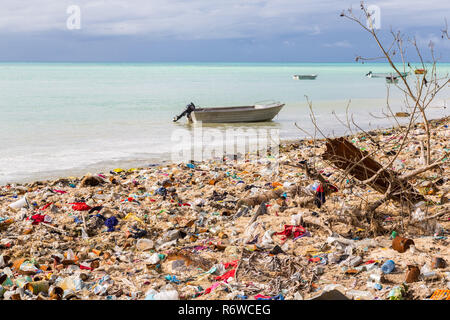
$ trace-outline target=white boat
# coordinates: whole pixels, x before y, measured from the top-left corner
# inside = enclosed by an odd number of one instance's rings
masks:
[[[192,103],[188,105],[186,110],[181,114],[173,119],[174,123],[182,117],[186,115],[188,122],[219,123],[228,123],[251,122],[263,122],[272,120],[279,112],[283,108],[284,104],[277,102],[267,104],[256,104],[252,106],[219,107],[209,108],[198,108]]]
[[[394,77],[398,77],[398,74],[396,73],[373,73],[372,71],[368,71],[370,72],[365,75],[369,78],[379,78]],[[401,76],[403,77],[407,77],[409,74],[409,72],[401,72]]]
[[[316,79],[317,75],[318,74],[311,74],[307,75],[294,75],[293,78],[295,80],[312,80]]]

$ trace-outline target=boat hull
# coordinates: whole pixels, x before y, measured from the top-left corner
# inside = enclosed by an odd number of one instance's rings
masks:
[[[284,104],[277,104],[277,105],[268,107],[254,108],[256,106],[216,108],[207,108],[194,110],[190,116],[190,121],[195,123],[199,122],[208,123],[228,123],[251,122],[263,122],[272,120],[279,112],[283,108]]]
[[[293,78],[295,80],[312,80],[316,79],[317,75],[294,75]]]
[[[368,76],[366,77],[371,78],[379,78],[394,77],[398,77],[398,74],[394,73],[371,73],[366,75]],[[402,78],[406,77],[410,74],[407,72],[400,72]]]

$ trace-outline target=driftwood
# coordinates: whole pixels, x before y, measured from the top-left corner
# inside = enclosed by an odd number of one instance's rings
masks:
[[[303,217],[303,225],[314,225],[323,229],[329,233],[329,236],[333,236],[333,231],[318,219],[317,218],[309,217]]]
[[[278,188],[250,197],[245,197],[239,200],[236,207],[238,209],[244,206],[251,208],[263,203],[267,203],[273,199],[278,199],[285,193],[293,198],[297,196],[302,197],[297,205],[304,206],[314,202],[315,197],[305,193],[300,186],[295,184],[285,188]],[[294,167],[299,168],[305,171],[306,175],[309,179],[316,180],[320,181],[322,183],[325,193],[328,194],[333,191],[329,187],[330,185],[328,181],[319,173],[313,168],[309,167],[307,163],[303,164],[292,164],[287,162],[282,164]]]
[[[271,190],[255,196],[249,197],[245,197],[241,199],[237,202],[237,208],[239,208],[244,205],[249,207],[253,207],[257,205],[259,205],[264,202],[268,202],[273,199],[278,199],[284,192],[280,187],[279,189]]]
[[[261,215],[267,214],[267,210],[266,203],[264,202],[262,203],[261,203],[255,213],[252,217],[248,225],[250,225]]]
[[[324,160],[329,161],[338,168],[347,172],[360,181],[368,181],[367,184],[380,193],[385,194],[389,191],[389,198],[398,201],[408,201],[415,203],[425,200],[423,196],[414,190],[413,186],[399,177],[394,171],[388,169],[384,169],[383,166],[373,159],[369,157],[367,152],[358,149],[350,142],[344,138],[339,138],[335,139],[329,139],[326,144],[326,150],[322,157]],[[377,176],[373,179],[376,174]]]

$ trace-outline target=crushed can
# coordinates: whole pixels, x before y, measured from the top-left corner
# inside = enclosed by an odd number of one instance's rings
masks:
[[[406,274],[406,282],[409,283],[417,282],[419,279],[420,274],[420,270],[417,266],[409,265],[407,266],[408,270]]]

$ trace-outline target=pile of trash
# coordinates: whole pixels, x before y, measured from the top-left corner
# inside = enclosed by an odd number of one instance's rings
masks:
[[[82,178],[68,177],[50,181],[0,186],[0,299],[13,300],[108,299],[145,299],[149,300],[206,299],[268,300],[301,299],[408,299],[447,299],[450,294],[449,244],[450,208],[447,193],[450,189],[449,164],[445,158],[440,167],[422,173],[409,182],[426,198],[409,212],[392,199],[377,208],[376,227],[372,228],[364,215],[364,205],[380,198],[381,194],[372,188],[362,186],[320,157],[325,150],[325,141],[302,140],[281,146],[279,159],[269,156],[253,161],[246,159],[212,159],[208,161],[150,166],[145,168],[115,169],[108,173],[88,174]],[[433,121],[433,157],[437,158],[449,151],[449,118]],[[374,139],[400,141],[395,129],[370,132],[370,138],[361,133],[348,138],[356,148],[372,151]],[[413,171],[421,162],[416,145],[412,142],[392,164],[393,170]],[[323,178],[316,179],[300,167],[305,163]],[[417,137],[424,135],[420,125],[412,134]],[[384,164],[384,154],[375,154],[373,158]],[[412,227],[402,228],[403,219],[409,219]],[[332,190],[325,193],[324,178]]]

